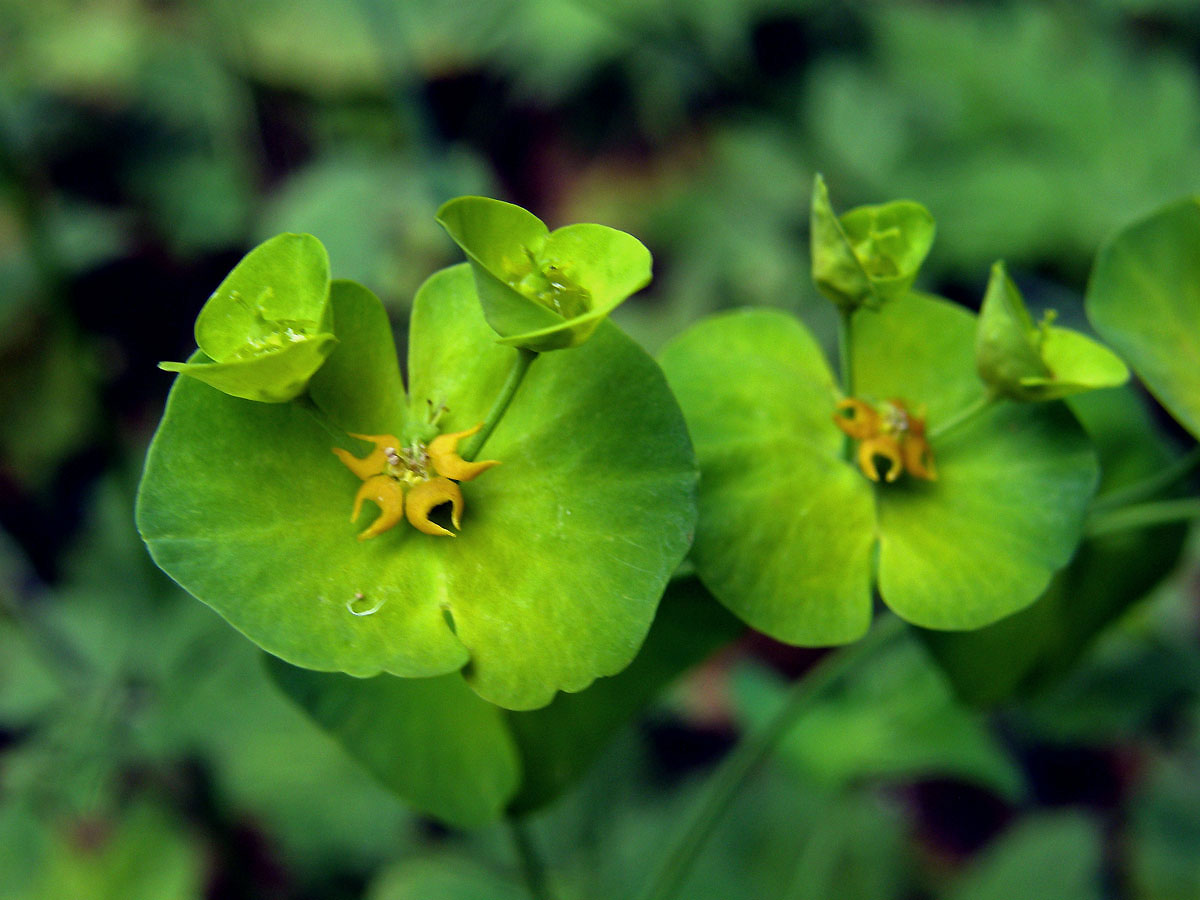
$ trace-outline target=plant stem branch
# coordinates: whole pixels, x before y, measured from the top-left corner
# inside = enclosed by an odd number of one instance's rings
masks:
[[[838,328],[840,385],[845,396],[852,397],[854,389],[853,380],[852,337],[852,320],[855,310],[841,307]]]
[[[472,437],[460,453],[461,458],[470,462],[477,456],[504,414],[532,363],[538,356],[538,352],[524,348],[518,348],[516,357],[507,378],[491,408],[486,416],[480,431]]]
[[[1111,492],[1097,499],[1092,506],[1092,513],[1107,512],[1149,499],[1155,496],[1200,467],[1200,445],[1168,465],[1143,480]]]
[[[903,632],[903,622],[893,615],[886,615],[862,640],[833,652],[792,686],[782,706],[764,728],[746,736],[726,758],[711,779],[707,792],[670,845],[662,863],[645,889],[639,896],[639,900],[668,900],[675,895],[720,819],[730,806],[744,784],[817,697],[836,680],[865,660],[869,659],[882,647]]]
[[[510,816],[506,821],[526,885],[533,900],[554,900],[547,884],[545,866],[534,844],[527,828],[523,822]]]
[[[929,432],[928,439],[933,440],[943,436],[980,415],[993,406],[1000,398],[991,393],[986,393]]]
[[[1087,537],[1093,537],[1160,525],[1192,521],[1200,518],[1200,497],[1153,501],[1112,509],[1104,509],[1090,514],[1085,529]]]

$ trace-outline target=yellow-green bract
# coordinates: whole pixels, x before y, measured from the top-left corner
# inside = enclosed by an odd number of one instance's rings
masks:
[[[575,347],[587,340],[610,312],[651,280],[650,252],[633,236],[599,224],[577,224],[550,231],[540,219],[518,206],[484,197],[460,197],[443,205],[436,218],[468,256],[484,315],[503,343],[540,352]]]
[[[334,348],[329,265],[325,248],[314,236],[303,234],[281,234],[256,247],[239,262],[208,300],[196,320],[195,335],[201,356],[184,363],[163,362],[160,368],[198,379],[233,397],[272,403],[286,402],[304,393],[310,379]]]
[[[899,200],[880,205],[857,207],[838,217],[833,211],[824,181],[818,173],[814,179],[810,229],[813,280],[819,290],[843,310],[852,310],[862,307],[877,308],[886,302],[902,295],[910,288],[932,245],[935,229],[934,219],[925,207],[912,201]]]
[[[1124,363],[1106,347],[1078,332],[1053,325],[1051,315],[1038,325],[1033,322],[1018,290],[1001,263],[997,262],[993,267],[978,321],[975,344],[977,371],[985,383],[998,396],[1021,401],[1048,401],[1097,389],[1116,387],[1128,381],[1129,373]]]

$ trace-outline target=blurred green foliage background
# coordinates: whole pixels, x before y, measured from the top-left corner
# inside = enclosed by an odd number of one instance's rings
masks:
[[[414,818],[274,690],[253,647],[154,569],[132,527],[133,489],[170,381],[153,364],[189,353],[194,315],[227,270],[250,246],[282,230],[313,232],[329,247],[335,277],[355,278],[382,295],[399,324],[418,283],[459,256],[432,217],[455,194],[485,193],[523,204],[552,225],[599,221],[635,233],[655,253],[656,281],[616,316],[650,350],[706,312],[747,303],[792,309],[828,336],[834,316],[808,283],[806,222],[812,172],[823,171],[840,208],[905,196],[928,205],[940,228],[922,286],[977,306],[991,261],[1004,257],[1034,306],[1054,305],[1074,325],[1094,250],[1117,226],[1200,186],[1200,7],[1189,0],[840,3],[764,0],[0,0],[0,898],[367,898],[504,898],[516,866],[500,830],[458,835]],[[1119,898],[1200,899],[1200,655],[1195,541],[1174,574],[1128,614],[1058,683],[985,712],[963,707],[915,640],[822,704],[737,805],[684,893],[688,898]],[[689,678],[603,753],[582,787],[533,820],[564,898],[626,896],[637,886],[706,771],[743,729],[762,719],[814,654],[747,638]]]

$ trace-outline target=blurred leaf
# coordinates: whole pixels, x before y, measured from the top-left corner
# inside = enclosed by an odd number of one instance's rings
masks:
[[[864,778],[908,779],[941,775],[973,780],[1012,799],[1022,792],[1021,776],[1016,766],[989,731],[983,717],[959,707],[940,674],[914,639],[909,638],[889,648],[837,691],[829,693],[810,708],[785,737],[778,754],[807,777],[840,786]],[[763,725],[782,701],[786,685],[763,669],[743,668],[735,676],[741,712],[753,728]]]
[[[844,791],[835,795],[806,823],[808,830],[799,841],[796,864],[791,874],[791,885],[783,900],[883,900],[910,896],[904,875],[907,868],[901,836],[896,818],[882,810],[876,797]],[[795,825],[780,823],[785,828]]]
[[[484,165],[464,149],[455,148],[430,161],[398,157],[378,157],[340,152],[320,156],[287,178],[265,204],[256,233],[263,239],[280,231],[307,232],[319,236],[335,262],[334,276],[361,282],[379,294],[390,305],[406,308],[427,274],[454,261],[453,247],[434,219],[438,206],[448,196],[489,192],[491,179]]]
[[[67,458],[81,450],[100,421],[96,395],[96,369],[88,346],[66,323],[34,314],[7,333],[11,344],[0,348],[0,455],[27,489],[43,488]]]
[[[24,827],[49,831],[34,842],[36,856],[31,861],[0,853],[0,897],[4,900],[65,900],[201,900],[204,896],[204,867],[200,849],[167,814],[145,801],[120,812],[112,822],[102,819],[58,823],[52,828],[27,820]]]
[[[1157,761],[1132,802],[1129,838],[1131,896],[1140,900],[1197,900],[1200,896],[1200,859],[1195,851],[1200,845],[1200,783],[1195,766],[1185,758]]]
[[[265,658],[274,682],[390,789],[417,810],[457,827],[478,826],[498,819],[520,778],[518,756],[499,709],[480,699],[457,674],[421,679],[406,679],[384,674],[368,680],[295,668],[273,657]]]
[[[1058,900],[1100,900],[1104,895],[1101,879],[1101,833],[1097,823],[1079,813],[1060,813],[1032,817],[1015,826],[986,851],[981,859],[943,896],[943,900],[1013,900],[1017,898],[1043,897]]]
[[[1200,197],[1188,197],[1122,230],[1098,255],[1088,290],[1087,313],[1100,334],[1124,355],[1147,386],[1179,422],[1200,440]]]
[[[886,195],[919,197],[939,223],[939,246],[930,266],[962,276],[984,270],[1001,250],[1012,265],[1040,262],[1083,275],[1095,247],[1130,214],[1194,189],[1200,176],[1200,82],[1187,59],[1159,44],[1155,53],[1137,52],[1138,40],[1097,26],[1089,7],[1035,4],[954,4],[874,4],[865,17],[872,51],[869,58],[836,55],[818,61],[808,80],[801,116],[828,177],[846,186],[846,194],[865,198]]]
[[[364,900],[528,900],[528,893],[524,887],[487,870],[468,858],[444,855],[436,857],[419,858],[395,864],[375,879]]]
[[[526,813],[549,802],[584,773],[608,744],[614,732],[641,711],[674,679],[740,633],[744,627],[712,598],[694,577],[674,580],[669,584],[644,645],[631,665],[618,675],[598,680],[587,690],[577,694],[560,694],[549,706],[529,712],[509,713],[507,718],[522,759],[523,777],[519,792],[511,803],[514,811]]]

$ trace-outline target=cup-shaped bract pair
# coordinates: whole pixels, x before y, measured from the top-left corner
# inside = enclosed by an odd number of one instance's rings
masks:
[[[1017,288],[1000,261],[993,266],[979,317],[975,343],[977,372],[992,393],[999,397],[1026,402],[1050,401],[1093,390],[1119,386],[1128,380],[1129,372],[1122,360],[1101,344],[1076,331],[1055,326],[1051,312],[1039,323],[1034,323]]]
[[[437,219],[468,257],[484,315],[502,343],[539,352],[574,347],[586,341],[612,310],[651,280],[651,256],[643,244],[625,232],[598,224],[576,224],[550,231],[540,219],[518,206],[489,198],[468,196],[449,201],[438,210]]]
[[[235,267],[206,302],[195,322],[195,338],[201,354],[185,363],[162,362],[160,368],[192,377],[234,397],[270,403],[286,402],[302,394],[335,345],[328,255],[319,240],[308,234],[281,234],[252,249]]]
[[[704,320],[666,346],[660,360],[688,420],[701,471],[700,518],[692,555],[700,579],[728,608],[754,627],[788,643],[815,646],[855,641],[869,627],[874,589],[906,621],[936,629],[969,630],[991,623],[1031,603],[1076,549],[1097,477],[1096,456],[1078,424],[1063,404],[997,404],[941,434],[939,427],[982,403],[984,392],[973,365],[974,314],[943,300],[911,293],[855,317],[851,339],[856,399],[883,410],[920,410],[919,439],[937,478],[906,474],[876,481],[848,455],[845,436],[834,420],[844,399],[817,341],[799,321],[778,311],[744,310]]]
[[[480,310],[470,268],[465,264],[432,275],[415,297],[409,331],[408,392],[402,382],[391,328],[380,300],[360,285],[335,280],[331,293],[339,343],[308,385],[313,405],[244,403],[191,378],[177,379],[149,453],[139,495],[138,525],[158,565],[260,646],[296,666],[364,677],[383,673],[416,678],[459,672],[485,700],[510,708],[534,708],[548,703],[556,691],[578,691],[628,665],[646,634],[668,579],[686,553],[695,519],[695,463],[682,415],[655,361],[610,323],[601,323],[579,351],[537,359],[479,454],[500,463],[477,478],[438,449],[437,440],[454,441],[486,418],[519,353],[497,343]],[[363,541],[349,515],[363,482],[344,462],[374,453],[381,457],[361,472],[380,468],[410,502],[421,483],[461,480],[460,529],[453,540],[405,527],[382,531]]]
[[[822,293],[842,309],[876,308],[908,291],[932,246],[935,230],[934,219],[925,207],[915,202],[902,200],[852,209],[839,217],[833,211],[824,179],[818,173],[814,180],[810,225],[812,273],[815,284]]]

